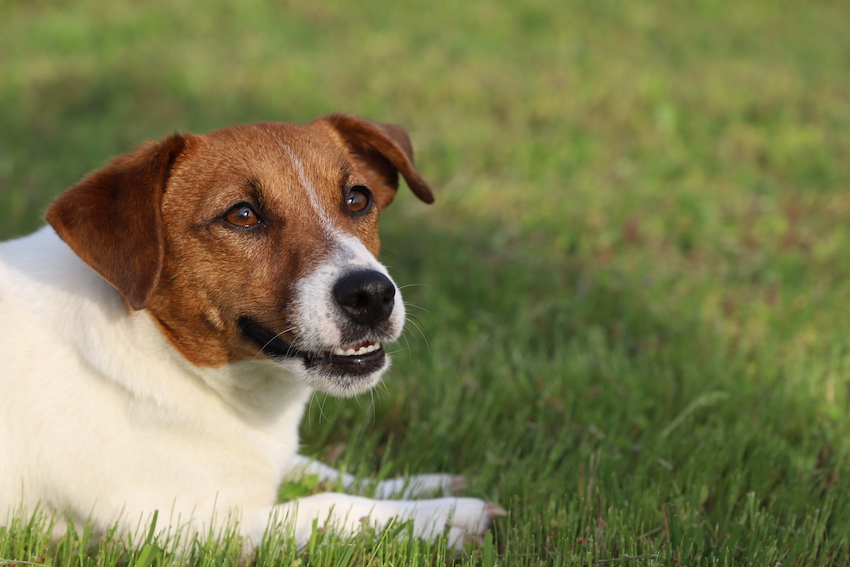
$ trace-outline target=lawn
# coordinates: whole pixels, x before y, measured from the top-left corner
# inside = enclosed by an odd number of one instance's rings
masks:
[[[253,562],[272,565],[752,565],[850,565],[850,317],[850,3],[834,1],[746,0],[738,3],[604,0],[471,0],[460,3],[296,0],[81,2],[0,0],[0,238],[33,231],[51,199],[112,156],[175,131],[203,132],[234,123],[274,120],[305,122],[322,113],[344,111],[406,126],[412,137],[420,170],[435,189],[437,204],[425,207],[405,190],[382,218],[383,258],[403,288],[413,316],[382,388],[352,401],[315,397],[302,428],[305,453],[364,476],[446,471],[467,475],[467,493],[498,502],[509,511],[484,544],[455,551],[403,537],[404,529],[345,540],[321,533],[302,551],[281,535],[269,538]],[[0,529],[0,564],[116,565],[216,564],[238,561],[240,543],[232,537],[203,542],[176,557],[153,535],[142,541],[70,535],[53,545],[42,521],[25,519]],[[314,491],[309,481],[282,487],[282,497]]]

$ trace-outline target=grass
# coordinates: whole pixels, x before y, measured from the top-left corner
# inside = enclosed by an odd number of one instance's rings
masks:
[[[850,438],[847,421],[850,374],[850,262],[846,251],[850,236],[849,3],[822,1],[673,2],[472,0],[464,3],[315,1],[83,2],[0,2],[0,237],[33,230],[50,199],[108,157],[128,150],[141,139],[259,120],[308,121],[318,114],[341,109],[409,127],[423,174],[436,188],[439,203],[427,209],[405,193],[382,220],[385,257],[415,313],[384,388],[352,402],[316,397],[303,426],[305,452],[365,476],[441,471],[466,474],[470,493],[497,501],[511,512],[484,545],[455,554],[437,545],[397,537],[406,527],[345,542],[323,533],[300,552],[282,535],[269,538],[256,559],[257,564],[348,565],[850,565]],[[226,536],[204,540],[178,559],[154,536],[135,542],[82,535],[51,544],[44,521],[23,519],[0,530],[0,559],[56,565],[159,565],[176,561],[200,565],[238,562],[238,542]],[[307,482],[283,488],[286,495],[315,489]]]

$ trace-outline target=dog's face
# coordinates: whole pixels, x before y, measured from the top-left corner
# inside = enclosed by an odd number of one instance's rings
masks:
[[[432,194],[412,165],[412,153],[406,134],[399,128],[344,115],[332,115],[305,126],[276,123],[234,127],[199,136],[174,136],[117,159],[64,194],[48,212],[48,220],[76,253],[121,292],[131,309],[149,309],[175,348],[197,367],[216,367],[247,360],[270,359],[292,371],[315,388],[337,395],[353,395],[375,385],[388,363],[383,344],[398,339],[405,317],[400,293],[376,257],[379,250],[378,215],[396,196],[399,171],[419,197],[430,203]]]

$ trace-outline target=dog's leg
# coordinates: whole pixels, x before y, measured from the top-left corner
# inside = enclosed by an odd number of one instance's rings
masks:
[[[478,540],[490,526],[494,518],[505,515],[505,511],[493,504],[474,498],[443,498],[417,501],[405,500],[375,500],[357,496],[335,493],[321,493],[275,506],[273,520],[278,528],[294,536],[299,547],[306,545],[310,538],[314,524],[333,530],[342,535],[350,536],[359,532],[364,526],[368,525],[380,530],[394,522],[413,520],[413,536],[431,541],[441,534],[446,533],[449,547],[460,548],[465,541]]]
[[[385,499],[394,497],[399,498],[415,498],[419,496],[432,496],[437,495],[448,496],[456,494],[465,488],[465,479],[461,476],[438,473],[434,474],[423,474],[384,480],[374,484],[374,494],[376,498]],[[359,480],[353,475],[339,471],[320,462],[297,454],[293,466],[285,475],[284,480],[296,480],[303,476],[316,476],[320,482],[331,484],[338,484],[347,491],[359,493],[365,493],[372,485],[366,480]]]
[[[375,495],[379,498],[387,498],[398,497],[407,499],[423,496],[428,496],[432,497],[436,495],[449,496],[457,494],[467,486],[463,476],[438,473],[421,474],[384,480],[378,483],[375,488]]]

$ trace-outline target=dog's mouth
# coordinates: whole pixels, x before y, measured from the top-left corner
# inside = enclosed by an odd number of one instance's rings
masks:
[[[340,376],[364,375],[372,373],[383,368],[386,362],[386,354],[380,342],[367,339],[340,346],[336,346],[317,351],[307,351],[298,348],[267,327],[248,317],[241,317],[238,322],[242,334],[272,359],[302,359],[307,369],[314,369],[325,374]]]

